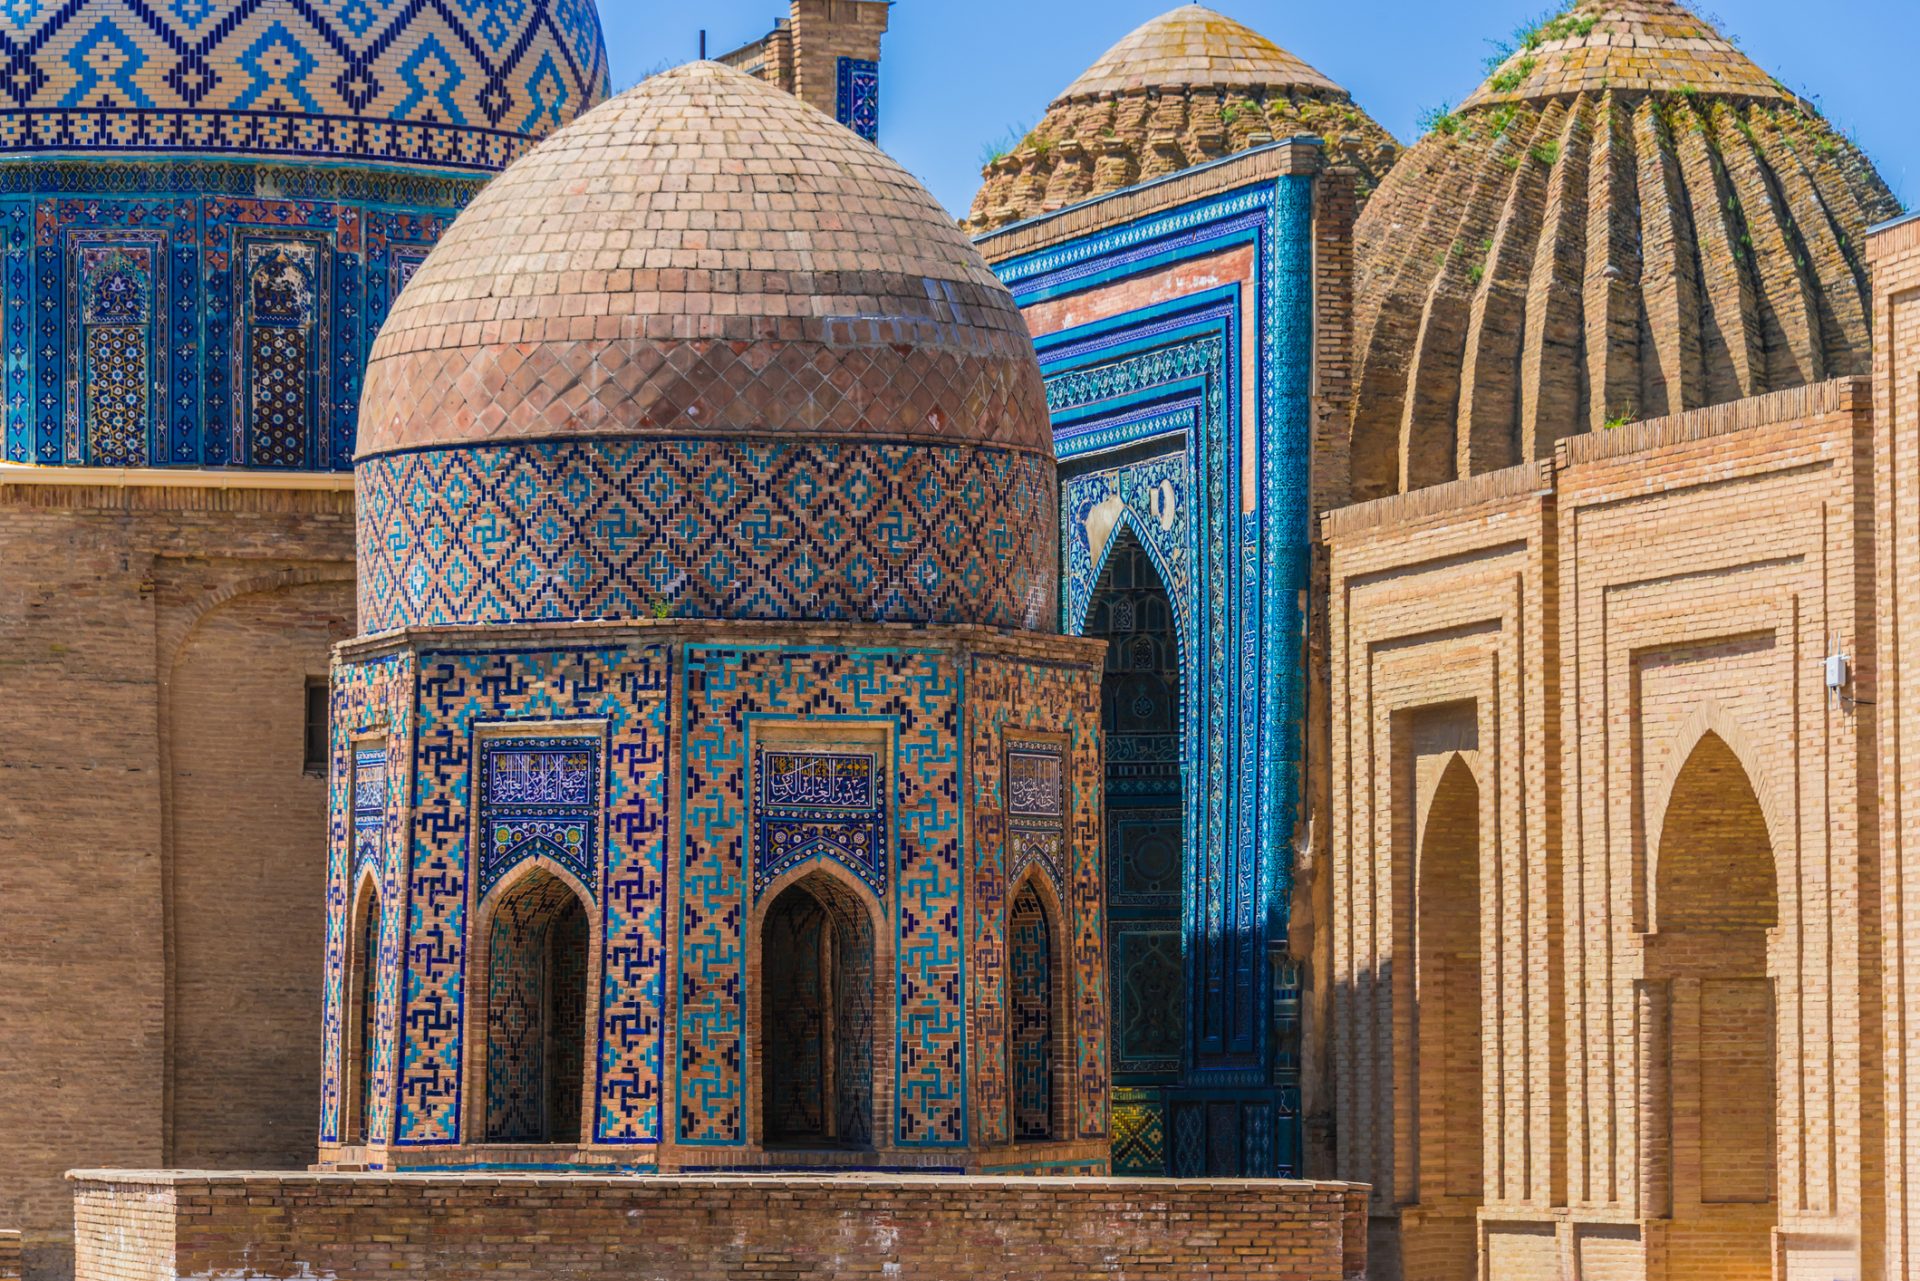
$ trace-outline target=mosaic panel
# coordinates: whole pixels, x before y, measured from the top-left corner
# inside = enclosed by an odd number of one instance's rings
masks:
[[[1009,915],[1008,978],[1011,1021],[1010,1050],[1014,1139],[1019,1142],[1053,1138],[1053,1068],[1054,1036],[1053,1019],[1054,973],[1050,924],[1039,896],[1029,882],[1015,899]]]
[[[400,285],[478,186],[478,180],[408,180],[404,176],[182,162],[173,164],[0,164],[1,311],[6,329],[3,457],[14,463],[340,469],[350,468],[366,352]],[[312,195],[259,198],[256,187]],[[396,208],[386,202],[439,205],[433,209]],[[128,196],[147,188],[172,195]]]
[[[1069,876],[1065,857],[1067,804],[1064,747],[1056,740],[1008,739],[1005,781],[1009,854],[1008,883],[1017,883],[1029,867],[1038,864],[1048,876],[1057,894],[1064,895]]]
[[[460,1143],[461,1042],[471,880],[479,868],[471,837],[476,724],[506,720],[589,722],[606,729],[606,832],[596,840],[602,860],[597,893],[601,943],[593,1142],[608,1144],[650,1143],[658,1138],[663,1044],[665,775],[668,746],[666,703],[670,661],[664,646],[481,651],[429,654],[420,659],[420,700],[405,1008],[407,1053],[400,1069],[400,1145]]]
[[[1159,1090],[1115,1087],[1112,1114],[1112,1173],[1117,1176],[1164,1177],[1167,1171],[1167,1141],[1165,1117]]]
[[[1108,1122],[1108,1010],[1098,673],[1096,669],[980,657],[972,659],[967,682],[969,777],[967,816],[973,852],[969,869],[973,1024],[976,1039],[971,1060],[978,1117],[976,1141],[983,1145],[1006,1144],[1014,1139],[1014,1085],[1009,1071],[1012,999],[1007,987],[1012,843],[1010,816],[1014,802],[1007,780],[1011,745],[1057,747],[1062,763],[1065,841],[1059,897],[1068,922],[1065,951],[1055,959],[1056,982],[1069,983],[1065,1002],[1072,1059],[1068,1067],[1067,1114],[1056,1128],[1056,1137],[1104,1137]],[[1028,771],[1020,805],[1027,823],[1050,807],[1051,764],[1033,763]]]
[[[330,697],[329,844],[322,1027],[323,1045],[320,1139],[328,1143],[342,1139],[348,1039],[351,914],[364,856],[372,860],[381,904],[370,1036],[362,1032],[372,1065],[362,1069],[367,1093],[362,1113],[366,1138],[381,1143],[392,1133],[402,939],[402,913],[383,906],[403,902],[405,875],[400,801],[407,779],[405,748],[411,737],[414,667],[410,658],[396,655],[335,669]],[[381,758],[377,852],[373,841],[375,790],[372,783],[374,757]],[[372,739],[385,743],[378,749],[364,745]]]
[[[655,616],[983,623],[1009,627],[1043,627],[1053,611],[1053,468],[1047,459],[1004,450],[859,443],[765,443],[650,439],[558,442],[399,454],[366,460],[359,467],[360,620],[368,633],[404,626]]]
[[[591,0],[515,0],[511,3],[393,3],[389,0],[306,0],[293,6],[244,0],[191,0],[131,6],[23,1],[8,6],[0,30],[0,55],[8,64],[8,102],[0,111],[0,148],[31,146],[68,151],[168,150],[243,151],[449,165],[498,170],[541,136],[607,95],[607,63],[597,17]]]
[[[371,867],[377,872],[380,868],[384,849],[387,800],[388,749],[384,746],[374,749],[357,749],[354,754],[354,771],[352,783],[353,874],[356,884],[362,870]]]
[[[828,858],[847,868],[885,902],[888,882],[889,844],[881,760],[873,753],[817,752],[762,747],[755,756],[754,889],[756,897],[788,870],[817,857]]]
[[[570,872],[597,897],[600,842],[596,838],[601,793],[598,738],[576,737],[484,738],[480,746],[480,861],[478,896],[484,898],[501,880],[530,857],[546,857]]]
[[[1284,937],[1289,851],[1297,809],[1303,703],[1301,602],[1308,565],[1312,309],[1311,180],[1287,177],[1195,202],[1074,240],[997,267],[1023,305],[1165,274],[1179,263],[1238,244],[1252,247],[1254,268],[1247,278],[1086,323],[1039,339],[1062,471],[1063,620],[1070,631],[1085,625],[1106,559],[1118,543],[1137,542],[1169,589],[1179,647],[1180,733],[1109,732],[1113,807],[1165,808],[1173,747],[1182,781],[1183,906],[1177,932],[1184,936],[1183,1045],[1179,1058],[1154,1056],[1183,1091],[1286,1086],[1293,1069],[1277,1047],[1267,954]],[[1115,834],[1116,955],[1124,916],[1151,917],[1170,908],[1164,877],[1127,857]],[[1174,1156],[1197,1145],[1196,1171],[1228,1146],[1170,1112]],[[1164,843],[1141,822],[1125,831],[1149,863],[1164,865]],[[1275,1153],[1297,1145],[1291,1122],[1276,1112]],[[1109,681],[1116,705],[1146,686]],[[1157,962],[1135,978],[1158,990],[1165,966]],[[1125,1000],[1126,978],[1116,957],[1116,995]]]
[[[879,126],[880,86],[878,64],[874,61],[843,57],[837,60],[837,78],[836,119],[869,142],[877,142]]]
[[[958,928],[962,906],[960,817],[953,802],[958,793],[960,679],[944,655],[918,651],[692,647],[688,650],[682,784],[682,813],[677,1133],[689,1145],[739,1145],[745,1141],[743,1062],[745,975],[740,924],[747,912],[749,758],[743,727],[759,717],[890,724],[894,745],[892,838],[897,852],[892,903],[896,922],[894,1143],[910,1147],[956,1146],[966,1142],[964,964]]]

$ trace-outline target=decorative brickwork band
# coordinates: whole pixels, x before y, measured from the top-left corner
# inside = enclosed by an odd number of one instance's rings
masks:
[[[405,626],[656,616],[989,624],[1033,630],[1050,628],[1054,617],[1055,481],[1050,459],[997,449],[854,443],[753,443],[718,440],[560,441],[400,454],[365,460],[359,470],[361,626],[368,634]]]

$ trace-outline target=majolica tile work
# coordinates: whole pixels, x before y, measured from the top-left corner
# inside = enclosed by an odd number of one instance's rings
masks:
[[[694,340],[698,324],[633,334],[545,327],[535,358],[503,335],[495,351],[432,347],[475,335],[435,317],[499,265],[493,218],[462,219],[443,240],[374,353],[358,467],[361,628],[336,666],[336,774],[386,743],[388,860],[404,921],[380,953],[376,1124],[351,1127],[352,1038],[339,1033],[365,954],[332,946],[322,1161],[386,1167],[489,1164],[678,1170],[787,1164],[931,1170],[1105,1171],[1109,1068],[1099,644],[1057,636],[1056,482],[1038,368],[1012,302],[952,225],[898,167],[829,117],[746,76],[706,63],[657,76],[501,177],[476,210],[546,209],[554,254],[522,261],[527,315],[605,308],[565,263],[571,217],[626,224],[641,244],[682,215],[797,247],[789,283],[758,277],[750,301],[727,291],[754,273],[622,272],[627,283],[730,326],[743,306],[804,319],[752,324],[738,346]],[[374,818],[342,809],[336,822],[331,933],[350,940],[350,843]],[[439,409],[423,415],[408,380],[452,355],[472,372],[433,387]],[[621,175],[605,209],[573,202],[581,165]],[[857,223],[816,214],[874,190],[889,193]],[[680,210],[687,179],[738,207]],[[789,174],[763,148],[768,130],[809,163]],[[291,293],[292,260],[273,259],[273,304]],[[857,254],[867,263],[858,281],[819,274]],[[657,399],[622,400],[620,379],[638,379]]]
[[[294,471],[349,469],[367,352],[395,297],[445,228],[488,179],[544,135],[604,97],[608,78],[598,18],[590,0],[532,0],[512,6],[382,5],[334,0],[290,6],[206,2],[137,7],[31,1],[6,7],[0,36],[10,75],[0,113],[0,321],[5,333],[4,461],[106,467],[238,467]]]

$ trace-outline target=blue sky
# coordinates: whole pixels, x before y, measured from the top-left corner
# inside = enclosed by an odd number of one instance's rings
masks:
[[[983,149],[1012,131],[1035,124],[1049,101],[1116,39],[1181,0],[898,0],[883,57],[883,145],[957,214],[965,211],[977,186]],[[1920,102],[1911,77],[1920,76],[1920,11],[1915,0],[1707,0],[1700,10],[1762,67],[1811,99],[1863,146],[1897,196],[1910,207],[1920,198]],[[1477,84],[1490,41],[1544,13],[1548,0],[1365,0],[1314,6],[1277,0],[1214,0],[1213,6],[1259,30],[1347,87],[1360,104],[1405,143],[1413,140],[1422,110],[1459,101]],[[627,88],[650,71],[695,57],[702,26],[715,53],[763,35],[787,9],[786,0],[600,0],[616,88]]]

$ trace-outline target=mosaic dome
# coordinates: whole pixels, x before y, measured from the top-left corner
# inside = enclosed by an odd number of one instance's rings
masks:
[[[1870,360],[1864,230],[1899,211],[1889,190],[1856,147],[1701,19],[1669,0],[1589,0],[1526,33],[1484,83],[1402,158],[1364,211],[1357,227],[1357,390],[1350,429],[1355,497],[1364,500],[1544,457],[1566,435],[1868,371]]]
[[[1052,628],[1057,585],[1054,460],[1044,386],[1027,328],[1011,297],[931,195],[876,147],[788,93],[715,63],[663,72],[562,129],[488,186],[451,227],[400,298],[374,346],[360,413],[361,623],[368,633],[415,623],[537,621],[672,613],[680,617],[900,621]]]
[[[967,225],[976,234],[1283,138],[1314,134],[1324,139],[1333,158],[1358,169],[1364,196],[1391,166],[1399,148],[1389,134],[1354,104],[1348,93],[1331,79],[1245,25],[1195,3],[1148,21],[1111,48],[1052,103],[1044,119],[1015,148],[987,164]]]
[[[447,0],[431,4],[376,0],[8,0],[0,6],[0,147],[90,152],[136,149],[374,159],[486,169],[500,169],[536,139],[606,96],[607,58],[593,0]]]

